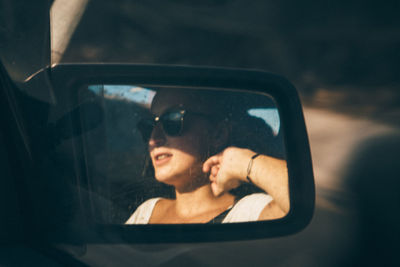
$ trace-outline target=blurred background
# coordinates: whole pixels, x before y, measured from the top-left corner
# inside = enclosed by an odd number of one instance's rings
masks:
[[[400,2],[396,1],[295,1],[233,0],[175,1],[89,1],[78,25],[60,59],[61,62],[126,62],[200,65],[260,69],[270,71],[286,77],[298,88],[304,107],[305,117],[309,133],[317,187],[317,206],[315,216],[310,226],[303,232],[294,236],[267,242],[251,242],[242,249],[249,251],[244,261],[258,263],[263,260],[256,251],[269,249],[268,261],[274,265],[301,266],[323,266],[394,263],[396,243],[387,237],[396,233],[398,218],[388,210],[398,210],[399,204],[394,198],[382,198],[390,188],[398,188],[398,182],[389,178],[399,172],[377,164],[376,152],[365,149],[374,141],[384,143],[400,124],[400,24],[399,13]],[[398,153],[379,153],[379,159],[384,162],[400,162]],[[203,250],[199,249],[190,256],[206,263]],[[359,154],[370,154],[369,161],[356,159]],[[378,171],[359,173],[367,166]],[[189,254],[185,252],[185,257],[177,257],[176,263],[180,263]],[[218,253],[209,256],[214,263],[218,263],[218,257],[212,260]],[[385,184],[381,190],[376,191],[377,184]],[[392,189],[391,195],[399,194],[400,190]],[[375,145],[385,151],[384,145]],[[234,256],[231,263],[238,263]],[[53,53],[59,48],[52,46]],[[382,233],[385,227],[388,233]]]
[[[400,78],[400,55],[399,51],[400,37],[399,1],[386,1],[382,3],[355,0],[322,2],[313,0],[297,1],[269,1],[255,0],[250,2],[242,0],[206,0],[201,2],[176,0],[170,1],[138,1],[118,0],[116,1],[80,1],[85,10],[61,58],[61,62],[128,62],[203,65],[262,69],[285,76],[296,85],[307,104],[345,110],[363,115],[379,116],[381,112],[394,116],[389,110],[400,103],[397,91]],[[66,15],[57,13],[53,18],[54,22]]]
[[[53,63],[106,62],[178,64],[260,69],[273,72],[288,78],[298,90],[303,103],[312,152],[317,190],[317,204],[314,218],[310,226],[297,235],[277,239],[220,244],[215,251],[204,245],[196,245],[166,263],[172,264],[196,261],[217,265],[221,257],[229,264],[264,265],[266,256],[270,265],[287,266],[319,266],[397,264],[396,256],[400,222],[397,213],[400,203],[399,169],[400,83],[400,1],[320,1],[312,0],[294,1],[236,0],[170,1],[88,0],[52,1],[52,33],[51,46]],[[41,9],[31,4],[18,10],[3,0],[3,10],[8,9],[15,14],[22,11]],[[3,16],[2,25],[21,29],[35,19],[28,16],[23,22],[13,25]],[[10,70],[19,59],[2,56]],[[34,35],[19,35],[19,43]],[[23,73],[34,73],[27,66]],[[14,68],[16,77],[24,76]],[[3,42],[3,49],[12,45]],[[231,257],[240,253],[242,257]]]

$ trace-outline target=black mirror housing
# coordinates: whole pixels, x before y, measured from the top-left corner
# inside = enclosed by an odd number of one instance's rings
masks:
[[[52,105],[61,105],[65,109],[73,110],[77,106],[76,97],[80,88],[92,84],[134,84],[150,86],[200,88],[206,88],[220,90],[232,90],[246,92],[267,94],[273,98],[279,111],[289,177],[290,209],[286,216],[277,220],[213,225],[207,224],[163,225],[133,225],[95,224],[90,218],[94,216],[90,210],[84,208],[77,227],[73,227],[76,235],[84,235],[79,238],[85,242],[149,243],[156,242],[204,242],[257,239],[281,236],[295,233],[305,228],[309,223],[313,215],[315,198],[315,191],[311,157],[308,139],[300,99],[294,86],[284,78],[264,71],[235,69],[184,66],[144,65],[116,64],[59,64],[43,70],[50,79],[49,87],[55,100]],[[29,91],[29,83],[36,87],[38,83],[34,76],[24,88]],[[84,181],[85,171],[77,170]],[[42,79],[40,72],[37,79]],[[58,235],[56,239],[64,239]]]

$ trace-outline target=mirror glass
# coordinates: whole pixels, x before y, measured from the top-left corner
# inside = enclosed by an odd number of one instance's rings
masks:
[[[127,224],[227,223],[277,219],[284,217],[289,210],[288,176],[285,158],[285,150],[279,112],[273,98],[266,94],[252,92],[212,88],[163,87],[163,86],[115,84],[91,84],[79,91],[80,103],[93,102],[103,110],[104,118],[99,125],[91,126],[94,109],[80,109],[80,120],[83,127],[92,129],[81,134],[85,152],[87,186],[91,193],[90,199],[96,220],[108,223]]]

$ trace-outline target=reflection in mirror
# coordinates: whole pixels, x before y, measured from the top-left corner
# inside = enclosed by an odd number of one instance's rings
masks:
[[[277,219],[285,216],[289,210],[288,173],[286,165],[279,113],[274,101],[269,95],[259,93],[218,89],[163,87],[127,85],[90,85],[79,93],[83,101],[89,96],[103,107],[104,119],[101,126],[83,135],[84,140],[89,187],[97,198],[108,200],[94,206],[96,216],[101,222],[127,224],[225,223]],[[83,111],[82,122],[91,120]]]

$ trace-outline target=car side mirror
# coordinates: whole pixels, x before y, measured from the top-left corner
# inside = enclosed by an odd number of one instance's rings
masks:
[[[167,242],[257,239],[292,234],[305,228],[311,220],[314,208],[315,191],[310,151],[301,104],[295,88],[284,78],[267,72],[251,70],[180,66],[108,64],[64,64],[48,68],[51,87],[47,88],[55,98],[49,109],[49,124],[63,121],[62,128],[71,133],[80,132],[62,141],[52,153],[53,158],[68,158],[75,171],[66,178],[71,185],[71,192],[80,200],[74,204],[80,212],[66,228],[71,234],[80,235],[88,229],[93,233],[85,237],[87,242],[98,240],[99,236],[108,242]],[[178,214],[177,203],[186,205],[187,214]],[[201,201],[196,202],[193,197],[199,191]],[[66,120],[68,113],[79,119]],[[30,82],[35,87],[38,83],[34,76]],[[186,196],[191,202],[181,202]],[[225,178],[230,181],[223,184]]]

